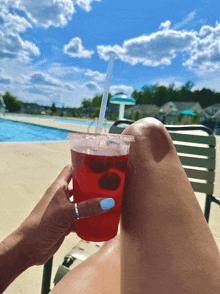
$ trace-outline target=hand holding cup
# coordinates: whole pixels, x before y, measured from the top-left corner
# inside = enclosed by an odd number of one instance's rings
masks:
[[[96,216],[109,211],[115,204],[113,199],[105,198],[95,198],[80,202],[77,206],[77,210],[75,207],[75,203],[70,201],[73,194],[73,191],[68,188],[71,178],[73,170],[71,165],[67,165],[52,184],[47,190],[42,198],[30,214],[15,232],[17,236],[22,236],[24,240],[24,246],[23,250],[25,255],[29,258],[32,265],[40,265],[46,263],[55,253],[61,245],[67,235],[71,232],[76,232],[77,228],[75,222],[77,219],[77,211],[80,219],[92,217]]]

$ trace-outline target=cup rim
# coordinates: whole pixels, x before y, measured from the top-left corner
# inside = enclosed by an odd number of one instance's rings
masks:
[[[105,140],[122,141],[122,140],[128,142],[133,142],[135,141],[134,136],[130,135],[113,134],[109,133],[67,133],[66,138],[70,139],[76,139],[80,137],[80,139],[94,139],[98,137],[101,140]]]

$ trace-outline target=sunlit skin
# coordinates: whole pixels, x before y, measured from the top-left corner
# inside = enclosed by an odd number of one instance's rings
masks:
[[[127,128],[122,134],[135,136],[135,142],[131,143],[126,176],[122,207],[120,233],[117,237],[105,243],[101,250],[71,271],[57,284],[52,293],[70,293],[91,294],[95,293],[106,294],[156,294],[160,293],[169,294],[211,294],[220,293],[220,262],[219,251],[199,205],[193,190],[181,164],[170,136],[162,124],[153,118],[139,120]]]

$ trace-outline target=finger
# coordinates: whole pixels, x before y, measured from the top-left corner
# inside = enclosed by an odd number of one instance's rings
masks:
[[[69,184],[69,182],[70,182],[73,170],[71,165],[68,165],[64,167],[64,168],[58,176],[56,180],[57,181],[63,181]]]
[[[115,202],[113,198],[96,198],[85,201],[83,201],[77,204],[78,208],[79,215],[80,219],[83,218],[93,217],[95,216],[106,212],[113,208],[115,206]],[[77,218],[75,210],[75,204],[74,207],[74,215],[75,221]]]
[[[69,200],[71,199],[69,198],[73,199],[71,198],[73,195],[73,189],[69,189],[65,187],[66,190],[65,191],[68,201]],[[73,202],[72,200],[71,202]]]

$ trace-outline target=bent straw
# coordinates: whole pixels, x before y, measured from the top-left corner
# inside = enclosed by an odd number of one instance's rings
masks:
[[[112,74],[114,65],[115,55],[116,54],[111,54],[111,57],[110,55],[108,66],[106,78],[104,90],[102,100],[100,112],[99,118],[98,125],[96,129],[97,133],[101,133],[102,131],[104,119],[106,111],[107,101],[109,90],[110,87]]]

